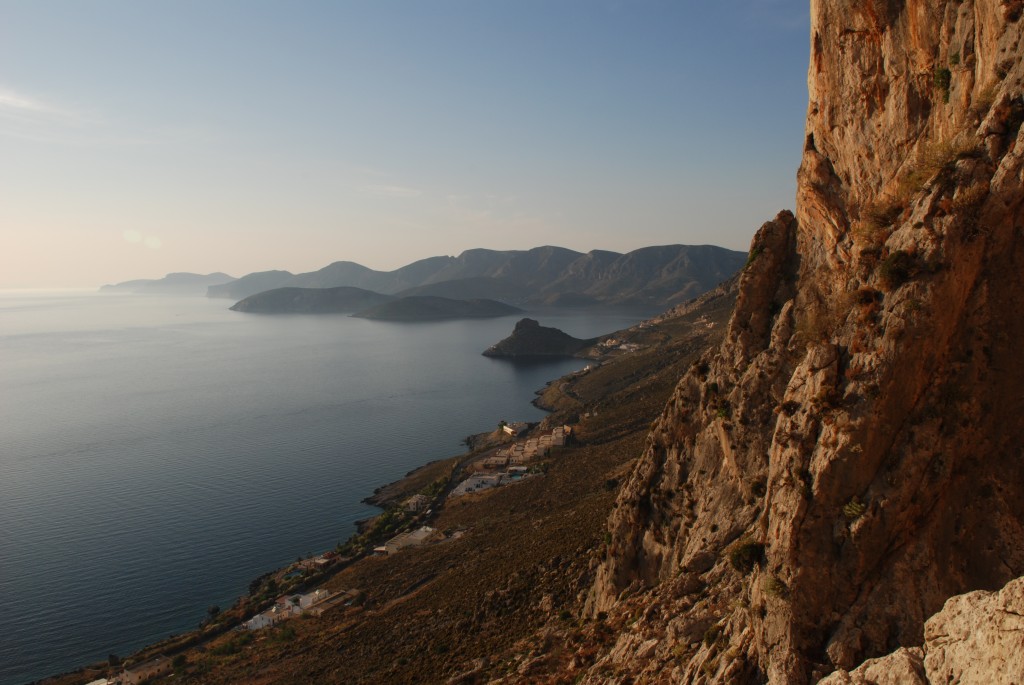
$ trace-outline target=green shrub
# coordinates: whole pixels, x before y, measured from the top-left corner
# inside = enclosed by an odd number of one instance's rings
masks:
[[[861,517],[865,513],[867,506],[855,495],[847,504],[843,506],[843,514],[849,521],[853,521]]]
[[[728,555],[730,564],[738,571],[744,574],[750,573],[764,558],[764,545],[750,540],[742,540],[733,546]]]
[[[719,625],[713,625],[706,630],[703,636],[703,644],[709,647],[718,642],[722,635],[722,627]]]
[[[777,598],[784,598],[788,596],[789,592],[788,587],[780,579],[773,575],[767,577],[764,582],[764,590],[766,595]]]
[[[950,69],[943,67],[936,67],[934,73],[934,85],[943,95],[943,101],[948,103],[952,75]]]
[[[897,250],[884,259],[879,266],[879,275],[882,284],[887,290],[892,290],[903,284],[917,272],[917,266],[916,259],[906,251]]]

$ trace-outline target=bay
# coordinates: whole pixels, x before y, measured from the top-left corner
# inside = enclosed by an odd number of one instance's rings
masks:
[[[501,420],[539,420],[544,413],[530,405],[534,392],[550,380],[584,365],[577,359],[522,366],[480,356],[481,350],[509,334],[516,318],[407,324],[334,316],[261,316],[228,311],[228,301],[67,293],[0,293],[0,607],[0,685],[16,685],[119,654],[196,626],[210,605],[229,606],[257,575],[333,546],[353,533],[355,521],[376,511],[360,502],[377,487],[426,462],[459,453],[464,436],[492,428]],[[637,314],[563,314],[534,316],[581,338],[636,324]]]

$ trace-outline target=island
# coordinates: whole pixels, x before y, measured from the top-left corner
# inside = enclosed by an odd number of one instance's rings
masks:
[[[489,357],[516,359],[533,359],[547,357],[572,357],[595,345],[598,339],[579,339],[569,335],[556,328],[541,326],[537,320],[523,317],[516,325],[511,335],[487,349],[482,354]]]
[[[258,293],[245,298],[233,305],[230,309],[238,312],[279,314],[286,313],[352,313],[380,305],[396,298],[360,288],[343,286],[331,288],[312,288],[282,287]]]
[[[426,321],[467,318],[492,318],[521,313],[521,309],[495,300],[481,299],[458,300],[435,296],[411,296],[395,299],[359,312],[352,316],[360,318],[395,321]]]

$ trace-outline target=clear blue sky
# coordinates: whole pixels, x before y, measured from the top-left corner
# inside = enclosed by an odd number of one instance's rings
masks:
[[[807,97],[808,9],[806,0],[368,0],[362,1],[260,0],[0,0],[0,288],[89,286],[176,271],[245,273],[273,268],[307,272],[343,258],[387,270],[420,258],[477,247],[521,249],[550,243],[576,249],[632,250],[646,245],[711,243],[744,250],[759,224],[793,203]]]

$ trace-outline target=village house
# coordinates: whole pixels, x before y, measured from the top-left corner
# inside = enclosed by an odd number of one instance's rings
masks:
[[[493,454],[489,456],[480,462],[483,469],[488,470],[493,470],[505,468],[508,464],[508,449],[499,449]]]
[[[399,534],[386,542],[381,546],[375,548],[374,551],[379,554],[393,554],[407,547],[421,545],[437,536],[437,530],[428,526],[423,526],[415,530]]]
[[[507,434],[516,437],[524,433],[529,429],[529,425],[524,422],[515,422],[511,423],[507,423],[502,426],[503,431]]]
[[[123,685],[136,685],[144,682],[148,680],[172,672],[172,661],[165,656],[161,655],[153,659],[126,669],[121,678]]]
[[[416,494],[404,501],[403,506],[406,512],[417,513],[425,509],[430,503],[430,498],[422,494]]]
[[[289,617],[290,612],[286,612],[279,606],[276,605],[270,609],[251,618],[242,625],[246,630],[259,630],[270,627]]]
[[[503,474],[482,474],[472,476],[463,481],[456,486],[448,496],[452,498],[475,492],[497,487],[503,484]]]

